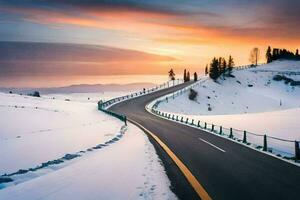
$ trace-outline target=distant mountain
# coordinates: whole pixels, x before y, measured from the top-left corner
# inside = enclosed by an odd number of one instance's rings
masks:
[[[6,88],[4,87],[0,88],[0,92],[4,92],[7,93],[11,91],[14,93],[21,93],[26,94],[31,93],[34,91],[38,91],[42,94],[59,93],[95,93],[99,92],[116,91],[132,91],[141,90],[144,88],[154,87],[155,85],[152,83],[133,83],[129,84],[123,84],[125,85],[117,84],[97,84],[93,85],[87,84],[74,85],[62,87],[37,88]]]

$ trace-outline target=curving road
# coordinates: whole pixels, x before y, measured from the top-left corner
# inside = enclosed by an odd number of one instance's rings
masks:
[[[300,199],[300,167],[298,167],[273,157],[254,150],[204,131],[156,117],[145,110],[145,105],[151,101],[163,95],[167,94],[184,87],[190,83],[180,85],[143,96],[114,105],[109,110],[125,114],[130,119],[135,121],[140,124],[160,138],[177,156],[188,168],[205,189],[212,199],[216,200],[223,199],[234,200],[273,199],[281,199],[285,200],[294,199]],[[158,145],[150,138],[156,148],[159,155],[163,161],[168,175],[171,181],[174,192],[182,199],[197,199],[198,197],[174,163]]]

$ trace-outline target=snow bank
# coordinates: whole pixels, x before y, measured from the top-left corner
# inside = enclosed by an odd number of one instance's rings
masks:
[[[25,169],[36,166],[41,163],[61,157],[66,153],[75,152],[79,151],[108,140],[114,137],[120,130],[123,123],[112,117],[107,116],[99,112],[95,103],[84,103],[78,102],[44,98],[40,98],[10,94],[6,94],[0,93],[0,125],[1,129],[0,134],[0,174],[16,172],[20,169]]]
[[[3,177],[12,178],[13,182],[4,183],[0,184],[0,199],[137,199],[176,199],[175,195],[170,191],[170,183],[154,148],[144,133],[136,127],[130,124],[124,133],[124,123],[97,110],[97,100],[121,95],[114,93],[105,93],[105,95],[97,93],[71,94],[51,94],[40,98],[34,97],[0,93],[0,110],[1,114],[0,121],[0,175],[13,174],[1,177],[3,182]]]
[[[176,197],[169,189],[170,183],[166,176],[165,172],[153,147],[143,132],[129,123],[129,127],[123,138],[117,144],[93,152],[79,159],[75,162],[61,169],[18,185],[0,190],[0,195],[1,199],[11,200],[24,199],[45,199],[49,200],[70,199],[176,199]]]

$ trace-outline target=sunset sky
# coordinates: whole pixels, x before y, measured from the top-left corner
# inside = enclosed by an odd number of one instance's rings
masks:
[[[265,51],[268,45],[294,50],[300,47],[300,1],[296,0],[207,0],[169,0],[159,1],[153,0],[149,1],[135,0],[116,1],[102,0],[95,1],[91,0],[84,1],[76,0],[71,1],[65,0],[46,0],[42,1],[34,0],[25,1],[21,0],[12,0],[0,1],[0,41],[18,41],[60,43],[69,43],[98,45],[133,50],[153,56],[158,55],[163,61],[155,61],[163,63],[160,68],[148,71],[152,66],[143,65],[142,61],[138,65],[139,73],[148,73],[159,74],[164,73],[170,65],[179,70],[185,67],[200,71],[215,56],[233,56],[236,64],[248,64],[249,53],[252,48],[258,46],[261,50],[261,62],[265,61],[264,57]],[[122,62],[122,56],[114,55],[115,62]],[[135,72],[135,69],[131,69],[122,73],[130,74]]]

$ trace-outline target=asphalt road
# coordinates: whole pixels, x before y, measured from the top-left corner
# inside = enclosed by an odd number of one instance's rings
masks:
[[[180,85],[130,100],[112,106],[109,110],[125,114],[128,118],[137,122],[160,138],[179,158],[189,169],[205,189],[212,199],[218,200],[221,199],[237,200],[256,199],[280,199],[284,200],[295,199],[300,199],[300,167],[298,167],[273,157],[254,150],[204,131],[156,117],[145,110],[145,105],[151,101],[163,95],[167,94],[185,86],[190,83],[184,85]],[[172,183],[173,188],[176,194],[182,199],[196,199],[197,197],[180,172],[156,144],[156,148],[165,165],[167,173]]]

